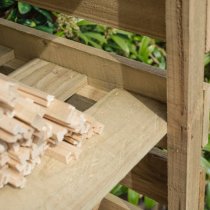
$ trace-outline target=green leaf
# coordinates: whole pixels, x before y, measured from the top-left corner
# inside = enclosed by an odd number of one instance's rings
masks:
[[[209,160],[207,160],[203,157],[201,157],[201,164],[202,166],[205,170],[208,175],[209,177],[210,175],[210,163],[207,161]]]
[[[11,9],[6,18],[8,20],[16,22],[17,13],[17,9],[15,8],[13,9]]]
[[[54,28],[47,26],[43,26],[39,25],[41,26],[36,26],[36,29],[49,33],[53,34],[54,30]]]
[[[121,49],[125,54],[127,57],[130,53],[130,52],[128,44],[127,44],[126,40],[117,35],[112,35],[111,38]]]
[[[99,49],[102,49],[101,45],[95,42],[90,39],[88,39],[88,43],[89,45]]]
[[[32,6],[30,4],[21,2],[18,2],[18,10],[20,14],[24,15],[30,12],[32,8]]]
[[[205,58],[204,63],[206,67],[210,62],[210,54],[209,53],[205,55]]]
[[[0,3],[0,10],[6,8],[7,8],[11,6],[14,4],[15,4],[15,0],[1,0]]]
[[[123,195],[127,193],[128,192],[128,188],[122,185],[119,184],[117,185],[112,189],[111,193],[116,196],[118,196],[118,197]]]
[[[100,45],[104,45],[102,44],[106,43],[106,40],[104,36],[98,33],[91,32],[87,32],[82,34],[89,38],[89,40],[92,39],[92,41],[97,41]]]
[[[52,16],[50,12],[46,10],[38,8],[39,7],[34,7],[35,10],[42,15],[49,21],[52,22],[53,21]]]
[[[83,42],[87,45],[89,41],[89,40],[83,33],[79,32],[77,32],[78,37],[83,41],[85,41]]]
[[[35,22],[33,20],[27,19],[18,19],[18,23],[20,23],[27,26],[34,28],[37,26]]]
[[[142,39],[139,50],[139,56],[140,60],[144,62],[149,64],[150,63],[149,61],[149,57],[152,52],[155,48],[154,45],[150,45],[151,39],[148,37],[144,36]]]
[[[133,33],[121,30],[118,29],[116,30],[115,31],[116,34],[120,34],[126,36],[130,39],[132,38]]]
[[[81,20],[77,22],[77,25],[80,26],[85,26],[94,25],[98,25],[94,23],[87,20]]]
[[[128,189],[128,202],[132,204],[137,206],[139,204],[140,196],[139,194],[131,189]]]
[[[151,209],[156,205],[156,201],[153,200],[145,196],[144,199],[144,204],[146,209]]]

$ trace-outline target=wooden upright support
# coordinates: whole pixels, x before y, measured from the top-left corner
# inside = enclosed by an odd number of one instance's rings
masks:
[[[167,86],[168,102],[167,100],[168,110],[168,197],[169,210],[198,210],[199,202],[199,187],[200,165],[202,135],[203,119],[203,80],[204,66],[203,62],[204,58],[205,24],[205,8],[206,0],[166,0],[166,17],[168,65]]]

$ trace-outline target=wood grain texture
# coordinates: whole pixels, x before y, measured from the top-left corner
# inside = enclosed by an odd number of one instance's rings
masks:
[[[165,39],[165,0],[158,0],[158,4],[156,0],[132,0],[132,3],[128,0],[106,0],[108,1],[100,0],[47,0],[43,1],[37,0],[27,0],[29,3],[45,8],[56,11],[59,11],[91,20],[96,22],[101,23],[130,31],[162,39]]]
[[[201,148],[203,119],[203,89],[204,67],[203,63],[205,47],[205,20],[206,0],[179,0],[177,1],[171,0],[166,1],[166,17],[167,39],[167,67],[168,65],[167,77],[168,115],[168,199],[168,205],[170,210],[197,210],[199,207],[199,189]],[[205,14],[203,15],[196,15],[198,14]]]
[[[84,75],[78,73],[71,70],[40,59],[34,59],[28,63],[18,69],[9,75],[13,79],[17,80],[25,84],[36,88],[48,93],[49,94],[53,94],[57,98],[64,101],[77,92],[81,88],[87,85],[87,77]]]
[[[15,58],[14,52],[15,51],[11,49],[0,45],[0,66],[1,66],[6,63]]]
[[[28,177],[27,187],[23,190],[17,190],[7,187],[0,191],[0,202],[3,209],[11,210],[15,209],[28,210],[29,205],[31,210],[37,209],[41,210],[61,209],[59,210],[72,209],[89,210],[102,200],[111,189],[148,153],[167,132],[167,127],[165,119],[166,112],[165,107],[161,104],[152,100],[142,97],[137,98],[125,91],[119,89],[115,89],[86,112],[105,125],[105,131],[101,136],[97,136],[91,139],[89,143],[84,145],[83,152],[79,160],[67,166],[50,158],[45,157],[42,164],[36,169],[32,175]],[[12,196],[13,202],[8,201]]]
[[[18,58],[15,58],[13,59],[1,66],[0,67],[0,73],[7,75],[8,75],[18,68],[22,66],[26,63],[26,61]]]
[[[151,152],[144,157],[131,171],[121,182],[124,185],[138,192],[156,200],[158,202],[162,204],[167,204],[167,153],[159,149],[155,148],[151,151]]]
[[[130,60],[123,57],[112,54],[65,39],[61,38],[14,23],[8,21],[0,18],[0,33],[1,35],[0,44],[4,45],[8,47],[13,47],[18,57],[30,60],[37,57],[48,61],[84,74],[88,76],[88,83],[102,89],[109,90],[116,88],[122,88],[154,98],[161,101],[166,101],[166,72],[154,67],[149,66],[139,62]]]
[[[89,85],[86,85],[86,86],[80,89],[77,93],[79,95],[90,99],[94,101],[98,101],[104,97],[108,92],[94,87]]]
[[[99,209],[100,210],[142,210],[141,208],[133,205],[111,194],[108,194],[102,201],[100,206]]]

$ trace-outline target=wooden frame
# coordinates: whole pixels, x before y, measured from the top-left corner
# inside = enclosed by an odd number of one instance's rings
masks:
[[[205,15],[195,15],[198,14],[205,14],[206,8],[206,0],[199,1],[193,0],[179,0],[181,1],[168,0],[166,6],[166,20],[167,36],[168,70],[167,79],[168,129],[168,204],[170,210],[185,209],[190,210],[199,208],[199,191],[200,169],[200,163],[202,136],[203,120],[203,89],[204,67],[203,63],[205,48],[205,35],[206,19]]]
[[[43,8],[47,8],[55,11],[59,11],[76,16],[84,18],[101,23],[134,32],[147,35],[165,40],[165,0],[159,0],[158,3],[154,0],[146,0],[148,1],[140,0],[133,0],[131,3],[127,0],[110,0],[106,1],[100,0],[61,0],[63,1],[55,0],[56,1],[48,0],[45,1],[33,0],[26,1]]]
[[[166,40],[166,26],[165,22],[166,16],[166,0],[160,0],[157,2],[154,0],[135,0],[131,2],[124,0],[119,1],[117,0],[110,0],[106,1],[100,0],[79,0],[64,0],[60,1],[58,0],[54,1],[50,0],[43,1],[37,0],[25,0],[28,2],[35,5],[52,10],[59,11],[76,16],[115,27],[141,34],[157,38],[162,40]],[[203,14],[207,13],[206,18],[207,23],[206,32],[206,52],[210,51],[210,5],[209,0],[206,0],[206,10]]]
[[[29,60],[38,57],[54,63],[87,75],[89,79],[90,84],[107,90],[117,87],[123,87],[128,90],[142,94],[162,101],[166,101],[166,72],[154,67],[153,67],[112,54],[77,43],[45,33],[1,19],[0,20],[0,31],[1,37],[0,44],[14,49],[18,58],[23,58]],[[81,60],[89,61],[85,65]],[[21,43],[24,41],[26,43],[25,48]],[[70,59],[66,58],[74,58],[74,62]]]
[[[165,2],[161,0],[158,4],[152,0],[146,1],[140,1],[130,4],[126,0],[122,0],[120,6],[117,1],[96,1],[84,0],[79,3],[73,0],[69,4],[66,0],[58,1],[49,1],[29,0],[28,2],[47,8],[54,9],[80,16],[99,22],[164,39],[167,41],[168,64],[168,73],[159,71],[159,69],[98,50],[40,32],[0,19],[0,44],[14,49],[16,58],[22,60],[28,60],[38,57],[87,75],[89,85],[109,91],[117,87],[124,88],[130,91],[167,103],[168,107],[168,160],[164,154],[158,152],[154,149],[134,168],[122,182],[138,191],[154,198],[163,203],[167,203],[167,193],[169,209],[190,209],[199,209],[199,195],[203,190],[199,161],[202,141],[207,132],[207,119],[204,115],[208,112],[208,101],[203,93],[203,58],[206,39],[206,51],[209,51],[209,31],[207,26],[209,22],[209,0],[196,1],[192,0],[167,1],[165,15]],[[152,171],[148,169],[152,161],[158,168],[157,173],[162,177],[157,182],[152,175]],[[168,194],[165,190],[168,177]],[[122,18],[122,14],[128,16],[126,20]],[[165,168],[168,161],[168,174]],[[145,19],[145,12],[150,18]],[[70,57],[74,58],[73,62],[68,59]],[[197,13],[205,15],[197,17]],[[167,88],[168,100],[165,94]],[[89,61],[84,64],[81,60]],[[138,12],[133,16],[133,11]],[[20,43],[25,42],[25,47]],[[147,180],[145,176],[151,176]],[[165,19],[167,20],[165,29]],[[135,8],[139,8],[141,12]]]

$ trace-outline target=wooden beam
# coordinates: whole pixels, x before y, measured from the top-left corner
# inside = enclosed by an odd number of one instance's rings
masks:
[[[163,204],[167,204],[167,153],[159,149],[155,148],[143,158],[131,171],[121,182],[124,185],[138,192],[154,199],[160,203]]]
[[[157,68],[135,61],[130,60],[126,58],[108,53],[101,50],[97,49],[75,42],[62,38],[57,37],[43,32],[2,19],[0,19],[0,33],[1,35],[0,44],[9,47],[13,47],[18,57],[30,60],[37,57],[56,64],[87,75],[89,84],[106,90],[110,90],[117,87],[120,88],[124,87],[125,89],[151,97],[161,101],[166,101],[166,72]],[[73,62],[70,58],[73,58]]]
[[[123,29],[141,34],[143,34],[161,39],[165,39],[165,0],[148,0],[147,1],[141,0],[134,0],[131,2],[127,0],[120,0],[122,1],[114,0],[106,0],[108,1],[100,0],[53,0],[55,1],[49,0],[42,1],[38,0],[25,0],[30,3],[38,6],[44,8],[65,13],[95,21],[96,22],[101,23]]]
[[[168,73],[167,77],[168,81],[167,85],[168,123],[168,205],[170,210],[197,210],[199,207],[199,189],[200,167],[201,146],[203,121],[203,93],[204,63],[203,65],[205,46],[205,22],[206,0],[179,0],[177,1],[171,0],[166,1],[166,17],[167,39],[167,59]]]
[[[124,200],[122,200],[122,199],[115,196],[111,194],[108,194],[102,201],[101,206],[100,204],[99,210],[142,210],[141,208],[133,205]]]

